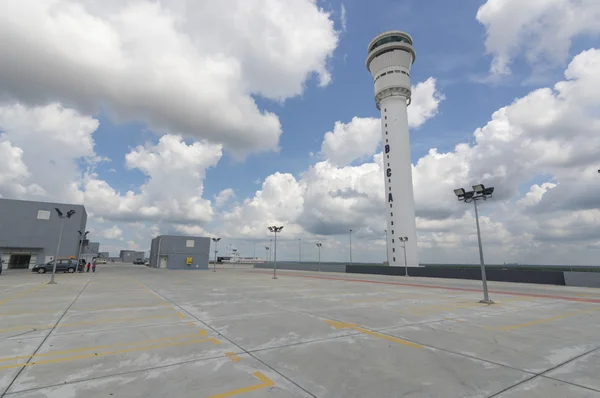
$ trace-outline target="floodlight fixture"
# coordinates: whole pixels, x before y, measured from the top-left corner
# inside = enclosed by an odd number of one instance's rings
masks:
[[[55,210],[60,218],[63,218],[63,214],[61,210],[59,208],[55,208]]]
[[[277,246],[276,248],[277,240],[277,233],[281,232],[283,228],[283,226],[268,226],[269,231],[274,233],[275,235],[274,257],[274,268],[273,266],[274,272],[273,279],[277,279],[276,272],[277,261],[276,258],[277,250],[276,252]]]
[[[213,241],[215,242],[215,249],[214,251],[215,255],[215,259],[213,265],[213,272],[216,272],[217,255],[218,251],[218,242],[222,239],[219,237],[220,238],[213,237],[212,240]]]
[[[460,189],[454,189],[454,192],[457,197],[459,197],[459,198],[464,196],[465,194],[465,190],[462,188],[458,188]]]
[[[72,216],[77,212],[74,210],[69,210],[71,211],[67,212],[66,216],[67,218],[71,218],[71,216]]]
[[[53,263],[53,267],[52,272],[51,279],[47,284],[56,284],[55,279],[56,269],[60,248],[61,243],[64,224],[65,219],[70,219],[72,215],[76,213],[73,209],[69,210],[64,216],[63,212],[58,208],[54,208],[57,214],[61,221],[56,252]],[[79,258],[77,261],[77,268],[79,265]]]
[[[485,186],[482,184],[475,184],[477,185],[473,185],[472,187],[475,192],[479,194],[484,192]]]

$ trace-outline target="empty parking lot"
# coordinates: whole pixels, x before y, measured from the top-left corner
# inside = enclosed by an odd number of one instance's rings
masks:
[[[255,397],[600,397],[600,291],[592,289],[490,282],[490,295],[496,305],[480,305],[480,282],[473,281],[282,271],[274,281],[270,271],[245,268],[198,271],[168,271],[128,265],[104,265],[94,274],[57,274],[58,285],[46,285],[50,276],[8,271],[0,277],[0,395],[10,397]]]

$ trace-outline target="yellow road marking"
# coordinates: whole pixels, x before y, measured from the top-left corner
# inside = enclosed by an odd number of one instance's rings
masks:
[[[179,317],[183,319],[187,319],[187,317],[183,314],[181,312],[177,311],[176,314]]]
[[[127,322],[143,320],[150,319],[158,319],[171,318],[173,315],[166,315],[164,316],[155,316],[136,318],[123,318],[107,319],[95,321],[85,321],[68,324],[59,324],[58,327],[72,327],[77,326],[110,323]],[[0,333],[7,332],[32,329],[37,330],[44,330],[51,329],[58,325],[54,325],[42,326],[17,326],[5,329],[0,329]]]
[[[139,351],[143,351],[161,348],[179,346],[187,345],[200,342],[205,342],[212,339],[199,339],[197,340],[193,340],[181,342],[164,344],[152,346],[145,346],[107,352],[102,352],[90,354],[54,359],[11,365],[0,366],[0,370],[14,368],[54,363],[68,362],[80,359],[84,359],[105,356],[114,355]]]
[[[162,341],[176,340],[178,339],[199,337],[199,334],[184,334],[186,335],[181,335],[157,339],[152,339],[133,342],[119,343],[108,345],[89,347],[85,347],[77,349],[73,349],[49,352],[40,354],[0,358],[0,362],[41,357],[57,356],[81,352],[98,350],[122,346],[133,346],[141,344],[161,342]]]
[[[254,385],[238,389],[208,397],[209,398],[225,398],[240,394],[265,388],[275,386],[275,383],[263,374],[257,371],[252,374],[261,381],[261,384]]]
[[[193,322],[188,322],[187,325],[194,327],[197,325]]]
[[[221,343],[218,339],[214,338],[208,338],[207,340],[211,341],[216,345],[221,345]]]
[[[226,352],[225,354],[228,358],[234,362],[238,362],[241,361],[241,358],[234,353],[232,352]]]
[[[324,320],[333,327],[337,329],[353,329],[362,333],[394,342],[405,345],[415,348],[422,348],[425,346],[398,338],[369,330],[361,327],[357,325],[343,322],[328,320]]]
[[[539,319],[537,320],[521,324],[504,326],[500,327],[487,327],[493,329],[497,329],[506,331],[510,330],[514,330],[526,327],[534,326],[536,325],[550,322],[567,318],[572,316],[600,311],[600,308],[594,308],[589,310],[580,310],[567,313],[551,317]]]
[[[199,329],[199,334],[207,336],[205,335],[208,335],[208,332],[202,329]],[[193,326],[195,326],[194,324]]]
[[[5,299],[1,301],[0,300],[0,305],[3,305],[8,302],[34,292],[41,289],[42,288],[47,285],[38,285],[23,292],[16,294]]]

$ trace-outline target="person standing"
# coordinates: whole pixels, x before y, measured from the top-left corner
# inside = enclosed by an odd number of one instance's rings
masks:
[[[92,264],[92,272],[95,272],[96,266],[97,263],[96,258],[94,258]]]
[[[91,264],[89,261],[87,264],[87,268],[86,272],[89,272],[90,270]]]

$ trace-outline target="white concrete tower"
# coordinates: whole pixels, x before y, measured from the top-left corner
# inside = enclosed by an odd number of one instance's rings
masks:
[[[411,100],[410,71],[416,55],[412,45],[412,39],[408,34],[401,31],[389,31],[378,35],[369,44],[366,65],[374,80],[376,106],[381,112],[383,155],[383,164],[385,183],[385,196],[387,217],[388,255],[390,266],[405,266],[404,245],[406,245],[406,262],[408,266],[419,266],[413,190],[407,110]],[[407,243],[400,241],[404,237],[408,237]]]

